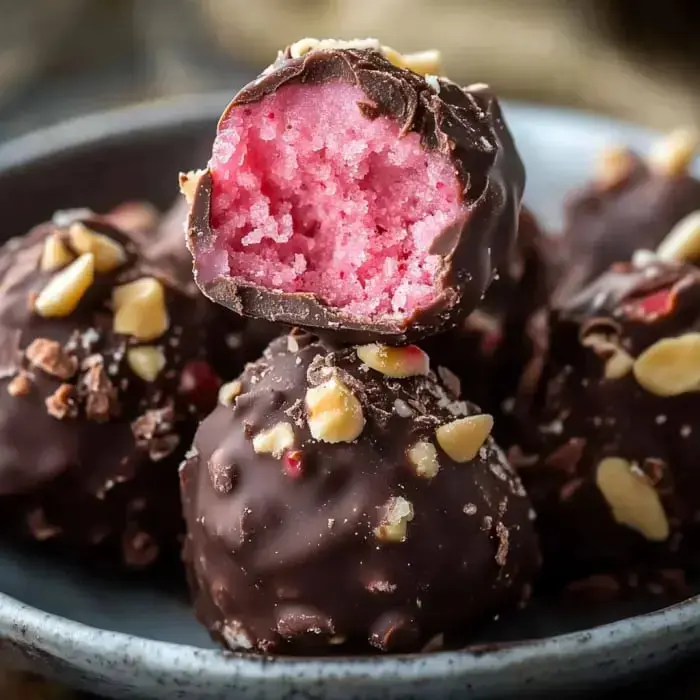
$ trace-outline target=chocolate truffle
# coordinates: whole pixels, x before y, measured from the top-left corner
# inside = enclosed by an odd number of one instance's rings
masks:
[[[610,149],[603,152],[599,160],[599,171],[594,181],[569,197],[565,210],[560,281],[555,292],[556,302],[565,302],[615,263],[628,261],[635,250],[655,249],[673,226],[688,214],[700,208],[700,181],[689,174],[688,167],[695,154],[698,139],[695,134],[678,130],[656,143],[646,158],[625,148]]]
[[[81,211],[61,212],[52,221],[5,245],[0,255],[0,493],[6,526],[78,551],[100,552],[133,568],[151,565],[162,550],[176,551],[181,524],[177,469],[200,419],[216,404],[220,382],[211,357],[227,355],[228,371],[237,372],[243,364],[226,343],[229,327],[221,321],[222,311],[199,295],[188,294],[143,257],[134,241],[99,217],[85,219]]]
[[[500,445],[509,446],[515,441],[512,409],[517,393],[522,397],[531,390],[529,386],[531,369],[537,369],[543,360],[546,343],[546,307],[550,290],[549,277],[551,265],[547,249],[549,243],[532,212],[524,208],[520,213],[518,238],[506,264],[497,274],[479,307],[454,329],[421,342],[438,374],[446,381],[458,382],[458,391],[495,417],[494,434]]]
[[[376,344],[338,349],[310,334],[296,332],[273,341],[258,363],[249,364],[240,379],[221,391],[230,405],[221,405],[200,425],[191,454],[180,472],[188,532],[185,551],[198,617],[216,639],[233,649],[281,653],[419,650],[434,634],[471,630],[486,618],[526,599],[539,558],[530,505],[519,481],[490,436],[492,417],[455,398],[430,371],[428,357],[416,346],[393,348]]]
[[[261,76],[240,91],[222,115],[208,168],[185,177],[183,184],[192,199],[188,241],[195,263],[195,279],[206,296],[242,314],[330,332],[336,340],[400,345],[450,327],[475,308],[514,240],[525,173],[492,91],[484,84],[462,88],[444,78],[423,75],[391,63],[392,54],[377,48],[332,48],[333,44],[300,42],[286,50]]]
[[[697,466],[700,436],[696,418],[700,410],[700,272],[693,266],[664,262],[648,254],[636,256],[632,263],[618,263],[552,315],[549,353],[534,405],[535,426],[528,415],[524,433],[530,436],[513,457],[537,511],[546,568],[554,578],[573,578],[596,573],[615,573],[675,565],[695,539],[700,518],[700,493]]]

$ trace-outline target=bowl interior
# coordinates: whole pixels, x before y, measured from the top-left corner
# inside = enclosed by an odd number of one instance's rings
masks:
[[[98,118],[82,119],[0,147],[0,209],[3,213],[2,239],[21,234],[35,224],[50,217],[56,209],[87,206],[99,212],[128,199],[146,199],[164,209],[177,198],[177,172],[204,165],[218,115],[225,102],[225,96],[212,96],[195,100],[179,100],[176,104],[136,108]],[[100,574],[47,555],[41,550],[0,543],[0,591],[36,608],[101,629],[122,632],[140,637],[208,648],[213,646],[204,630],[194,622],[179,574],[167,572],[158,577],[128,579],[114,574]],[[554,232],[560,223],[560,204],[566,192],[587,179],[595,152],[607,143],[623,142],[645,150],[651,142],[648,132],[596,117],[509,104],[505,111],[529,172],[526,201]],[[555,601],[542,597],[526,612],[486,628],[480,641],[485,642],[543,637],[583,628],[663,606],[662,599],[642,597],[628,604],[598,609],[595,613],[562,607]]]

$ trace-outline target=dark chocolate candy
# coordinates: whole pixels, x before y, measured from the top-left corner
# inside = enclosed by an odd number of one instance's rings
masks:
[[[548,242],[533,214],[524,208],[520,213],[518,238],[507,263],[499,271],[480,306],[454,329],[421,342],[421,346],[427,351],[437,372],[447,381],[458,379],[461,393],[495,417],[494,434],[500,445],[509,446],[516,440],[512,414],[515,396],[519,394],[521,400],[535,388],[530,386],[531,372],[537,369],[543,360],[546,343],[546,307],[550,291],[549,278],[551,263],[547,248]]]
[[[560,279],[554,298],[563,304],[615,263],[628,261],[637,249],[655,250],[674,225],[687,215],[700,208],[700,181],[688,173],[683,162],[674,163],[673,157],[680,159],[682,153],[673,153],[683,144],[675,144],[671,141],[660,143],[660,148],[668,151],[666,159],[658,163],[648,161],[637,154],[624,149],[611,151],[603,162],[601,172],[596,180],[570,196],[566,204],[564,229],[562,241]]]
[[[396,346],[449,328],[477,306],[498,267],[504,263],[515,238],[517,216],[525,178],[525,172],[492,91],[484,84],[463,88],[443,78],[430,82],[413,71],[396,67],[376,49],[319,49],[293,59],[288,50],[257,79],[241,90],[225,111],[220,122],[220,130],[232,113],[258,102],[282,88],[295,84],[324,85],[333,82],[357,86],[367,98],[357,106],[366,120],[388,119],[400,124],[402,134],[418,133],[422,148],[448,159],[461,186],[458,199],[464,206],[459,220],[449,222],[432,244],[431,253],[441,257],[433,300],[408,313],[381,314],[374,318],[360,317],[330,305],[314,292],[283,292],[221,273],[203,275],[199,261],[216,245],[217,233],[212,226],[212,171],[198,173],[189,223],[188,244],[195,261],[195,276],[205,295],[241,314],[314,329],[325,329],[348,342],[379,341]]]
[[[697,419],[700,405],[700,273],[695,267],[637,258],[633,263],[619,263],[552,315],[549,353],[534,406],[529,405],[523,418],[525,442],[510,454],[537,509],[546,570],[555,578],[576,578],[594,573],[615,573],[675,565],[696,539],[700,508],[696,461],[700,443]]]
[[[60,212],[54,220],[5,245],[0,256],[0,494],[8,528],[79,550],[98,546],[131,568],[152,564],[161,550],[175,551],[182,526],[176,469],[194,434],[198,420],[217,403],[220,373],[238,373],[244,361],[236,320],[200,296],[187,292],[144,257],[132,239],[99,217],[85,218],[85,211]],[[213,367],[216,358],[226,358],[226,364]],[[141,280],[135,287],[120,287]]]
[[[280,653],[360,650],[417,651],[433,635],[452,630],[472,631],[478,622],[525,599],[539,559],[529,500],[498,447],[488,435],[492,421],[470,404],[457,400],[428,368],[427,357],[415,345],[397,349],[374,345],[339,350],[303,332],[276,339],[257,363],[248,365],[240,379],[224,391],[231,405],[220,405],[201,425],[180,476],[188,530],[185,554],[198,617],[216,639],[231,648]]]

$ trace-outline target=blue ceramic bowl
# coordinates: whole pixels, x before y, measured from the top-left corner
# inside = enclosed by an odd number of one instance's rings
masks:
[[[305,659],[266,659],[228,654],[216,649],[193,618],[182,589],[165,578],[159,581],[100,576],[36,551],[0,545],[0,662],[42,673],[71,686],[115,697],[148,698],[313,698],[352,699],[508,697],[598,687],[660,667],[700,649],[700,603],[695,599],[658,611],[645,600],[632,607],[575,615],[545,601],[538,601],[530,611],[486,632],[485,643],[467,650],[408,656],[325,660]],[[59,208],[88,205],[100,211],[129,198],[144,198],[166,207],[176,197],[176,173],[205,162],[217,117],[227,96],[211,96],[143,106],[77,120],[0,147],[0,206],[3,238],[21,233]],[[550,226],[556,228],[563,194],[589,175],[593,154],[606,143],[622,141],[644,150],[652,135],[634,127],[578,113],[511,104],[505,110],[529,171],[527,202]]]

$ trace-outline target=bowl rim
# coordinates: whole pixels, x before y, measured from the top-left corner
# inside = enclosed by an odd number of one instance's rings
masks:
[[[233,670],[238,677],[269,680],[303,676],[329,680],[340,679],[360,681],[392,674],[396,663],[402,665],[401,682],[433,681],[466,674],[496,674],[515,664],[522,665],[535,658],[563,662],[579,658],[586,648],[595,648],[598,653],[623,647],[632,648],[666,630],[700,624],[700,595],[655,611],[579,631],[539,639],[471,646],[461,650],[401,655],[318,658],[314,657],[263,657],[150,639],[98,628],[38,609],[0,592],[0,637],[60,656],[69,649],[80,656],[116,658],[160,672],[177,668],[178,674],[206,674],[223,679],[230,678]],[[86,149],[130,136],[147,134],[155,128],[177,128],[210,120],[213,124],[230,97],[230,93],[216,92],[153,101],[70,119],[0,144],[0,173],[6,176],[18,169],[67,152]],[[622,129],[645,138],[654,132],[610,118],[566,108],[553,108],[505,101],[506,116],[519,113],[525,115],[545,111],[549,119],[575,121],[587,128],[605,126],[611,131]]]

